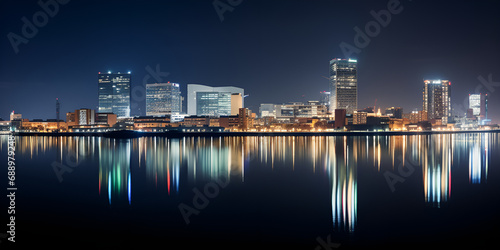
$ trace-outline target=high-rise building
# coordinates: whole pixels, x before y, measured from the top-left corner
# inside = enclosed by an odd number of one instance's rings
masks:
[[[231,115],[238,115],[239,113],[239,109],[242,108],[243,108],[243,97],[241,93],[232,93],[231,98]]]
[[[446,124],[452,116],[451,101],[451,83],[447,80],[424,80],[423,101],[423,111],[427,111],[427,118],[430,120],[437,119],[441,119],[443,124]]]
[[[158,116],[178,114],[182,112],[182,106],[180,86],[178,83],[162,83],[146,84],[146,116]]]
[[[349,59],[332,59],[330,62],[330,102],[329,111],[333,114],[336,109],[346,109],[347,114],[353,114],[357,109],[357,60]]]
[[[115,74],[108,72],[107,74],[99,72],[98,77],[98,88],[99,104],[98,113],[112,113],[116,114],[118,118],[126,117],[130,117],[130,107],[131,85],[131,73],[123,74],[119,72]]]
[[[487,119],[487,94],[470,94],[469,97],[469,109],[472,109],[472,115],[478,117],[480,120]]]
[[[231,100],[232,94],[237,93],[241,94],[242,97],[244,96],[244,89],[236,87],[229,86],[225,87],[213,87],[204,85],[196,84],[187,84],[187,115],[205,115],[212,116],[231,115]],[[244,98],[242,98],[242,102],[241,106],[244,107]]]

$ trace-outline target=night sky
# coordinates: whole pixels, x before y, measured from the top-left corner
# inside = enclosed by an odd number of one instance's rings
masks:
[[[0,117],[7,120],[12,109],[29,119],[44,119],[55,118],[55,97],[61,101],[61,118],[65,120],[65,113],[80,108],[98,108],[97,72],[132,72],[132,115],[145,114],[143,90],[140,86],[145,82],[177,82],[182,84],[197,83],[215,86],[235,86],[244,88],[248,96],[244,102],[247,107],[258,113],[259,103],[282,103],[296,101],[320,100],[320,92],[328,89],[329,60],[345,57],[339,45],[344,42],[354,46],[355,26],[365,31],[365,25],[375,20],[370,11],[387,10],[389,0],[346,1],[334,0],[243,0],[230,11],[224,12],[222,22],[213,4],[213,0],[146,1],[108,0],[72,0],[60,7],[45,25],[40,17],[38,32],[29,39],[27,44],[20,44],[16,53],[9,39],[10,32],[22,37],[23,16],[32,21],[42,9],[36,1],[16,0],[0,0],[0,88],[1,94]],[[489,94],[489,117],[496,123],[500,123],[500,1],[438,1],[400,0],[401,13],[391,15],[391,20],[374,35],[366,46],[350,56],[358,60],[358,109],[376,104],[383,109],[393,106],[403,107],[405,113],[422,108],[423,79],[446,79],[452,82],[452,103],[455,109],[461,109],[469,93],[481,92]],[[224,4],[228,4],[227,0],[219,0]]]

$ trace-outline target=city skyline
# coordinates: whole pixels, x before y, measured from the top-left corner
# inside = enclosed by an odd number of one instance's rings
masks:
[[[495,243],[500,217],[497,210],[500,193],[500,56],[500,0],[423,1],[419,0],[18,0],[0,2],[0,93],[0,155],[4,158],[6,198],[4,214],[5,232],[0,234],[0,245],[25,247],[37,242],[87,246],[147,248],[151,246],[215,247],[219,249],[258,248],[300,249],[433,248],[467,247],[485,249]]]
[[[387,8],[388,1],[368,1],[360,3],[320,1],[308,8],[301,17],[293,14],[304,8],[304,2],[264,3],[268,8],[262,8],[263,1],[244,2],[232,12],[225,12],[223,23],[210,3],[206,4],[194,1],[164,3],[153,2],[147,7],[132,3],[120,4],[111,1],[98,4],[103,10],[111,6],[123,12],[132,13],[135,7],[145,13],[154,13],[163,10],[171,14],[152,18],[150,14],[138,14],[146,20],[137,24],[137,19],[113,21],[111,16],[98,15],[103,11],[74,1],[60,6],[57,14],[48,21],[28,43],[19,45],[17,54],[6,36],[2,43],[2,51],[6,56],[0,65],[0,87],[11,94],[2,99],[0,117],[6,120],[13,109],[28,118],[55,119],[54,99],[59,98],[62,114],[82,108],[96,109],[99,101],[95,97],[95,71],[132,71],[131,115],[145,114],[145,99],[139,87],[156,82],[200,83],[212,86],[237,86],[245,89],[249,95],[245,106],[257,113],[260,103],[304,102],[321,99],[320,91],[328,91],[328,69],[326,63],[332,58],[346,58],[341,43],[357,46],[358,53],[351,53],[350,57],[359,61],[358,109],[370,106],[377,100],[377,106],[383,109],[400,105],[406,112],[421,108],[421,79],[447,79],[453,82],[452,106],[462,113],[467,112],[467,94],[488,93],[491,107],[499,106],[497,69],[500,64],[494,44],[498,44],[499,35],[488,31],[497,29],[500,22],[491,12],[493,2],[460,2],[453,5],[442,3],[431,4],[400,1],[402,12],[392,15],[389,24],[380,26],[379,35],[374,35],[364,48],[352,41],[366,25],[375,19],[371,12],[380,13]],[[21,34],[23,16],[31,18],[32,14],[43,9],[34,1],[21,4],[10,4],[2,18],[6,25],[1,29],[4,34]],[[78,40],[83,33],[94,36],[109,33],[107,42]],[[125,30],[133,31],[145,28],[125,45],[123,41]],[[86,24],[78,23],[77,15],[98,16],[97,20]],[[179,15],[183,10],[200,15],[199,22]],[[489,117],[494,124],[499,122],[500,110],[490,109]],[[439,23],[433,15],[446,10],[449,20]],[[247,17],[258,10],[264,15],[251,23]],[[331,10],[346,19],[341,23],[336,23],[331,14]],[[269,28],[269,24],[287,24],[294,29]],[[82,58],[70,64],[64,63],[70,54]],[[448,39],[417,40],[423,35],[439,37]],[[193,42],[200,36],[206,37],[206,43]],[[458,39],[464,31],[472,35],[466,39]],[[468,22],[458,18],[467,14],[473,22]],[[267,44],[254,37],[265,37],[271,42]],[[421,13],[428,13],[429,18],[424,20],[419,18]],[[228,45],[248,39],[237,47]],[[162,43],[147,38],[164,41],[168,37],[175,38]],[[62,44],[58,39],[69,39],[67,45]],[[231,35],[236,30],[245,31],[238,35]],[[28,105],[26,98],[38,105]],[[99,28],[103,24],[108,24],[109,29]],[[64,31],[65,36],[58,36],[58,31]],[[289,11],[277,11],[278,6]],[[407,30],[405,37],[397,35]],[[310,48],[302,52],[295,48]],[[47,43],[56,38],[56,44]],[[94,49],[100,44],[102,48],[98,51]],[[454,42],[450,47],[446,40]],[[34,90],[28,93],[22,89]]]

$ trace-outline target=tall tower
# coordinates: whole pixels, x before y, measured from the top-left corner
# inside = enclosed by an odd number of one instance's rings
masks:
[[[130,107],[131,85],[131,76],[130,72],[123,74],[119,72],[115,74],[109,72],[106,74],[99,72],[98,77],[98,92],[99,100],[98,113],[112,113],[116,114],[118,118],[126,117],[130,117]]]
[[[447,80],[424,80],[423,101],[423,111],[426,111],[429,120],[436,119],[441,119],[445,125],[452,116],[451,101],[451,82]]]
[[[346,109],[347,114],[353,114],[357,109],[357,60],[349,59],[332,59],[330,62],[330,103],[329,110],[333,115],[336,109]]]

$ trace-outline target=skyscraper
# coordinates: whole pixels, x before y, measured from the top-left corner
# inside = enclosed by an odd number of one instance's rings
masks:
[[[225,87],[213,87],[204,85],[196,84],[187,84],[187,115],[208,115],[212,116],[229,115],[231,114],[231,95],[235,93],[239,93],[244,96],[244,89],[236,87],[229,86]],[[241,106],[244,107],[244,98],[240,99],[242,100]],[[198,93],[203,93],[199,95]]]
[[[131,77],[130,73],[124,74],[119,72],[115,74],[108,72],[107,74],[103,74],[99,71],[98,78],[98,90],[99,102],[98,113],[112,113],[116,114],[118,118],[125,117],[130,117],[130,107],[131,85]]]
[[[447,80],[424,80],[423,103],[423,111],[426,111],[429,120],[436,119],[441,119],[445,125],[452,116],[451,103],[451,83]]]
[[[330,102],[329,111],[333,114],[336,109],[346,109],[347,114],[353,114],[357,109],[357,60],[349,59],[332,59],[330,62]]]
[[[178,114],[182,111],[181,108],[182,107],[180,85],[177,83],[162,83],[146,84],[146,116],[157,116]]]

